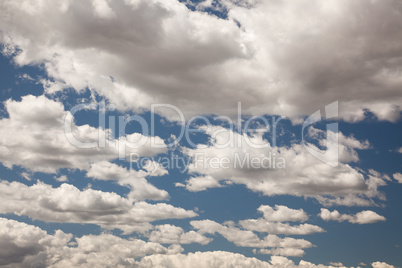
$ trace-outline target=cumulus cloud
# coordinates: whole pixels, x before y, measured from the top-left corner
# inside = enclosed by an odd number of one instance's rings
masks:
[[[221,1],[227,12],[227,20],[201,11],[212,4],[203,3],[192,11],[176,0],[126,1],[85,0],[78,3],[65,0],[33,2],[26,0],[18,4],[13,0],[2,1],[0,17],[2,38],[9,55],[18,48],[14,61],[20,65],[44,63],[44,68],[52,79],[44,82],[49,93],[72,87],[78,91],[87,88],[91,88],[117,105],[118,109],[149,109],[151,103],[169,103],[180,107],[187,115],[211,113],[228,115],[237,113],[236,104],[240,99],[245,113],[256,114],[278,114],[290,116],[308,115],[336,100],[340,101],[341,117],[349,121],[362,120],[365,110],[371,111],[381,120],[397,121],[400,115],[402,101],[399,89],[402,83],[399,56],[401,37],[396,32],[402,25],[400,5],[395,0],[350,2],[345,0],[335,2],[309,1],[296,2],[288,0],[278,3],[263,1],[242,2],[236,1]],[[300,14],[301,6],[305,12]]]
[[[315,225],[309,224],[291,225],[288,223],[270,222],[264,219],[260,218],[261,219],[251,219],[243,220],[239,221],[240,226],[245,229],[254,231],[267,233],[274,234],[297,235],[306,235],[325,231],[320,227]]]
[[[136,263],[135,257],[136,258],[151,254],[176,254],[181,252],[184,250],[178,245],[173,245],[169,247],[165,247],[157,243],[147,242],[137,239],[123,239],[119,237],[108,234],[103,234],[99,235],[89,235],[74,239],[77,241],[72,247],[64,247],[60,254],[62,256],[55,256],[56,261],[53,262],[49,267],[61,268],[70,267],[135,267]]]
[[[142,257],[149,254],[175,254],[180,253],[183,249],[177,245],[173,245],[167,248],[157,243],[147,242],[137,239],[123,239],[110,234],[88,235],[73,238],[72,234],[66,234],[59,230],[55,231],[54,235],[50,235],[45,231],[37,227],[20,222],[3,218],[0,218],[0,266],[5,267],[58,267],[62,268],[67,267],[132,267],[136,262],[134,258]]]
[[[195,263],[197,263],[198,267],[216,267],[220,268],[239,267],[262,268],[326,268],[347,267],[337,265],[340,263],[334,263],[335,266],[331,265],[315,264],[302,260],[297,265],[291,260],[285,257],[279,256],[272,256],[268,262],[262,261],[255,258],[245,257],[244,255],[222,251],[214,251],[212,252],[198,252],[185,254],[165,255],[159,255],[157,254],[144,257],[138,265],[145,268],[152,267],[181,268],[190,267]],[[390,268],[395,267],[384,263],[377,262],[372,264],[374,268]]]
[[[200,221],[191,221],[190,224],[201,233],[212,234],[218,233],[224,237],[229,241],[234,243],[235,245],[243,247],[251,247],[260,248],[271,247],[294,248],[309,248],[313,246],[309,241],[302,239],[296,239],[288,237],[282,238],[275,235],[269,235],[261,239],[254,233],[249,230],[242,230],[233,226],[226,226],[210,220],[202,220]]]
[[[146,176],[159,176],[167,174],[167,170],[160,166],[157,162],[149,161],[146,164],[145,168],[138,171],[132,169],[128,170],[125,168],[106,161],[96,163],[92,164],[86,175],[86,176],[101,180],[116,180],[121,185],[130,187],[132,191],[128,194],[128,198],[135,201],[148,199],[157,200],[163,200],[169,197],[168,191],[158,189],[147,181]]]
[[[263,213],[264,218],[268,221],[278,222],[287,221],[299,221],[303,222],[307,220],[308,220],[308,215],[305,213],[303,209],[292,209],[282,205],[275,205],[275,208],[273,208],[268,205],[261,205],[257,210]]]
[[[233,267],[268,268],[272,267],[269,263],[259,260],[255,258],[248,258],[243,255],[239,254],[221,251],[215,251],[211,252],[200,252],[190,253],[186,255],[180,254],[172,255],[167,258],[162,255],[154,255],[143,258],[140,263],[140,267],[147,268],[155,267],[178,268],[191,267],[196,264],[200,267],[213,267],[226,268]]]
[[[28,267],[27,263],[30,263],[31,267],[37,265],[43,261],[46,256],[46,251],[50,251],[52,247],[60,247],[66,245],[71,239],[73,235],[66,234],[59,230],[53,235],[49,235],[44,231],[37,227],[16,221],[3,218],[0,218],[0,266],[18,263],[26,263],[25,267]]]
[[[195,192],[203,191],[208,189],[209,188],[215,188],[222,187],[222,186],[216,179],[211,176],[203,176],[199,177],[193,177],[187,180],[186,184],[178,183],[175,184],[176,187],[185,187],[188,191]]]
[[[114,193],[105,192],[89,189],[81,191],[72,185],[64,183],[58,188],[39,182],[31,186],[28,186],[18,182],[12,182],[0,181],[0,213],[12,213],[18,215],[28,216],[33,219],[48,222],[75,223],[89,223],[96,224],[106,229],[119,229],[127,233],[148,231],[151,227],[150,222],[157,220],[168,219],[182,219],[197,216],[195,212],[163,203],[151,204],[142,201],[135,203]]]
[[[272,255],[275,256],[283,256],[302,257],[305,253],[305,251],[301,249],[293,248],[275,248],[273,249],[259,249],[258,251],[254,251],[255,253]]]
[[[394,172],[393,177],[398,183],[402,183],[402,174],[400,173],[395,173]]]
[[[386,218],[372,211],[368,210],[363,211],[359,212],[354,215],[344,214],[339,213],[337,210],[332,211],[332,212],[327,209],[322,208],[320,213],[319,215],[323,220],[328,221],[348,221],[351,223],[364,224],[375,223],[380,221],[384,221],[387,219]]]
[[[219,186],[218,181],[228,181],[238,184],[242,184],[253,191],[260,192],[267,196],[280,195],[292,195],[317,198],[320,202],[326,205],[338,204],[351,206],[356,205],[372,205],[374,197],[384,199],[383,195],[377,190],[379,186],[386,185],[381,175],[372,173],[365,176],[362,170],[352,167],[350,164],[359,160],[356,149],[367,149],[370,145],[366,142],[361,142],[352,137],[347,137],[339,132],[338,151],[325,151],[308,142],[307,145],[322,153],[326,153],[329,161],[339,162],[335,168],[319,160],[309,153],[302,144],[295,143],[290,146],[277,147],[272,145],[258,133],[250,136],[217,126],[204,129],[209,134],[212,142],[208,145],[200,144],[194,149],[184,148],[183,152],[191,158],[192,162],[188,167],[189,174],[195,176],[185,183],[187,188],[200,190],[206,188],[205,181],[212,182],[208,187]],[[319,135],[321,131],[315,130],[313,136]],[[324,142],[320,138],[318,142]],[[195,183],[198,179],[201,183]]]
[[[212,239],[205,236],[197,232],[193,231],[186,232],[180,227],[168,224],[164,224],[166,225],[161,225],[155,226],[151,233],[148,235],[149,241],[165,244],[186,244],[197,243],[205,245],[212,241]]]
[[[248,219],[239,221],[239,225],[243,228],[248,230],[273,234],[300,235],[305,235],[320,232],[325,232],[322,228],[318,226],[310,224],[291,225],[288,223],[282,223],[289,221],[299,221],[303,222],[308,219],[308,215],[301,209],[298,210],[289,208],[284,206],[275,205],[275,209],[267,205],[261,205],[258,209],[258,211],[262,212],[264,216],[263,218],[253,219]],[[278,252],[284,252],[279,250],[278,250]]]
[[[11,168],[15,164],[31,170],[52,173],[61,168],[88,169],[91,163],[108,160],[117,159],[122,152],[124,157],[130,153],[136,153],[142,156],[150,156],[167,151],[166,146],[159,148],[152,148],[151,141],[164,146],[164,141],[158,137],[147,137],[137,133],[131,134],[118,139],[111,139],[107,130],[86,125],[77,126],[73,121],[75,117],[69,112],[65,111],[63,105],[59,102],[51,100],[44,96],[37,96],[28,95],[23,97],[21,101],[7,100],[5,104],[9,117],[0,120],[0,161],[6,166]],[[92,143],[91,147],[76,146],[68,139],[66,134],[71,133],[74,139],[82,143]],[[147,143],[136,148],[128,141],[137,141],[141,138]],[[67,125],[71,124],[71,132],[65,131],[65,120],[70,120]],[[105,138],[105,147],[99,146],[101,137]]]
[[[387,264],[388,263],[382,262],[376,261],[378,262],[373,262],[372,264],[373,268],[395,268],[395,266]]]
[[[90,235],[85,235],[81,237],[74,237],[59,230],[55,231],[53,235],[35,226],[9,219],[0,218],[0,264],[4,267],[49,267],[53,268],[80,267],[88,268],[93,267],[165,267],[178,268],[193,267],[195,262],[198,267],[215,267],[219,268],[232,267],[301,268],[333,268],[335,266],[317,265],[301,260],[298,265],[285,257],[277,256],[272,256],[268,262],[245,256],[241,254],[222,251],[200,252],[181,254],[183,250],[179,245],[175,244],[165,247],[158,243],[145,241],[133,238],[125,239],[110,234]],[[375,262],[371,264],[375,268],[391,268],[395,266],[380,262]],[[278,252],[295,252],[299,249],[272,249]],[[269,250],[261,249],[259,253],[263,254],[268,253]]]

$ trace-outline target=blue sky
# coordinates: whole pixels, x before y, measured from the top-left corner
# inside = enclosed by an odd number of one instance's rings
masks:
[[[402,215],[401,211],[402,171],[401,76],[398,37],[391,33],[402,23],[400,6],[392,1],[370,3],[361,1],[309,2],[303,12],[299,9],[302,4],[289,1],[274,2],[244,1],[84,1],[80,4],[60,0],[60,3],[23,1],[20,9],[11,1],[4,1],[1,13],[0,39],[2,52],[0,56],[0,181],[0,238],[0,266],[16,267],[187,267],[196,263],[201,267],[341,267],[402,267]],[[319,112],[322,120],[309,125],[308,117]],[[236,158],[249,157],[244,166],[236,166]],[[95,144],[88,149],[71,139]],[[271,161],[268,168],[261,160]],[[330,124],[338,129],[327,130]]]

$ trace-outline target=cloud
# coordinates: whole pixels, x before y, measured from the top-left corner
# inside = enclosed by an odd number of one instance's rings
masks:
[[[393,177],[398,183],[402,183],[402,174],[400,173],[395,173],[394,172]]]
[[[18,4],[14,0],[3,1],[0,16],[2,39],[9,54],[19,48],[13,60],[19,65],[42,64],[51,79],[44,82],[49,93],[68,88],[79,90],[90,88],[107,98],[121,110],[149,109],[152,103],[168,103],[178,106],[188,115],[212,113],[230,115],[237,113],[237,101],[242,100],[243,112],[256,115],[273,114],[292,116],[308,115],[336,100],[340,102],[341,118],[353,121],[364,119],[364,110],[369,110],[381,120],[397,121],[400,115],[402,101],[399,89],[402,83],[399,58],[402,41],[396,29],[401,28],[400,7],[394,0],[352,2],[344,0],[335,2],[309,1],[295,2],[290,0],[277,3],[263,1],[243,2],[222,1],[223,8],[227,10],[227,19],[221,19],[214,15],[187,9],[184,4],[174,0],[164,1],[107,1],[103,0],[72,2],[65,0],[36,2],[24,1]],[[208,6],[204,3],[194,9],[201,10]],[[165,116],[173,117],[172,112],[166,111]],[[303,14],[298,11],[307,4]]]
[[[147,137],[137,133],[128,135],[117,140],[108,138],[109,134],[107,130],[92,127],[88,125],[77,126],[71,113],[65,111],[63,105],[59,102],[49,99],[44,96],[37,96],[28,95],[23,97],[21,101],[7,100],[5,104],[9,117],[0,120],[0,134],[2,138],[0,142],[0,161],[6,166],[10,168],[15,164],[31,170],[50,173],[54,173],[61,168],[88,169],[91,163],[116,159],[122,154],[123,158],[130,153],[136,153],[142,156],[150,156],[167,151],[166,145],[160,148],[151,148],[151,142],[164,145],[163,140],[158,137]],[[71,143],[66,136],[65,125],[65,120],[71,120],[72,134],[78,141],[86,143],[95,143],[91,148],[82,148]],[[131,141],[137,141],[141,138],[147,143],[135,149]],[[99,146],[100,137],[105,137],[105,147]]]
[[[335,266],[329,265],[329,266],[321,264],[316,265],[310,262],[302,260],[297,264],[285,257],[279,256],[272,256],[268,262],[262,261],[255,258],[245,257],[244,255],[222,251],[213,251],[211,252],[198,252],[185,254],[165,255],[159,255],[157,254],[144,257],[139,263],[139,267],[143,268],[154,267],[179,268],[190,267],[196,263],[200,267],[215,267],[220,268],[239,267],[262,268],[330,268],[341,267],[337,265]],[[390,268],[395,267],[384,263],[377,262],[372,264],[374,268]],[[379,265],[385,265],[383,266],[377,266]]]
[[[328,221],[348,221],[351,223],[364,224],[375,223],[380,221],[384,221],[387,219],[386,218],[372,211],[368,210],[363,211],[359,212],[354,215],[345,214],[341,214],[336,210],[332,211],[332,212],[327,209],[321,208],[321,211],[319,215],[323,220]]]
[[[301,209],[298,210],[289,208],[285,206],[275,205],[275,209],[267,205],[261,205],[258,209],[258,211],[262,212],[264,216],[263,218],[253,219],[240,220],[239,225],[243,228],[247,230],[255,231],[264,233],[275,234],[298,235],[306,235],[325,231],[320,227],[315,225],[307,224],[294,225],[292,226],[288,223],[282,223],[289,221],[299,221],[303,222],[308,220],[308,215]]]
[[[275,248],[273,249],[258,249],[260,250],[254,252],[258,253],[257,252],[260,254],[264,254],[276,256],[283,256],[302,257],[305,253],[305,251],[301,249],[291,248]]]
[[[3,218],[0,218],[0,266],[24,262],[26,264],[30,263],[31,267],[34,266],[43,261],[44,255],[46,251],[50,251],[51,247],[59,247],[65,245],[73,236],[69,234],[66,234],[59,230],[53,235],[49,235],[44,231],[37,227],[16,221]],[[27,264],[25,267],[29,267]]]
[[[210,220],[203,220],[199,221],[191,221],[190,224],[202,234],[213,234],[218,233],[224,237],[229,241],[240,247],[248,247],[263,248],[270,247],[293,248],[309,248],[313,246],[309,241],[302,239],[296,239],[287,237],[281,238],[275,235],[269,235],[261,239],[254,233],[249,230],[242,230],[238,228],[231,226],[226,226]]]
[[[35,226],[12,220],[0,218],[0,265],[7,267],[52,267],[56,268],[73,267],[132,267],[136,262],[134,258],[142,257],[151,254],[175,254],[180,253],[183,249],[177,245],[173,245],[167,248],[157,243],[147,242],[137,239],[123,239],[110,234],[88,235],[73,238],[72,234],[65,234],[60,230],[56,230],[53,236],[45,231]]]
[[[343,267],[344,265],[340,262],[330,262],[330,265],[337,267]]]
[[[141,232],[148,231],[151,227],[150,222],[165,219],[180,219],[198,216],[195,212],[163,203],[151,204],[142,201],[135,203],[114,193],[105,192],[89,189],[81,191],[72,185],[64,183],[59,188],[52,188],[52,186],[39,182],[31,186],[27,186],[18,182],[12,182],[0,181],[0,213],[12,213],[18,215],[28,216],[33,219],[48,222],[75,223],[87,223],[96,224],[106,229],[121,229],[124,233]]]
[[[294,225],[292,226],[288,223],[270,222],[264,219],[260,218],[261,219],[251,219],[243,220],[239,221],[240,226],[245,229],[260,232],[272,234],[298,235],[306,235],[315,233],[324,232],[322,228],[318,226],[310,224],[306,224]]]
[[[136,258],[151,254],[176,254],[181,252],[184,250],[178,245],[173,245],[169,247],[165,247],[157,243],[147,242],[137,239],[123,239],[119,237],[108,234],[103,234],[99,235],[89,235],[74,239],[77,241],[73,247],[65,247],[56,261],[48,266],[53,268],[76,267],[135,267],[136,263],[135,257]]]
[[[372,198],[384,199],[385,197],[378,191],[378,187],[386,184],[380,173],[376,175],[371,173],[366,176],[361,169],[354,168],[350,164],[359,160],[356,149],[367,149],[369,146],[368,142],[361,142],[352,137],[347,137],[339,132],[339,143],[337,152],[327,152],[329,161],[339,161],[337,166],[333,167],[317,159],[307,151],[302,144],[294,143],[289,146],[278,147],[270,144],[260,133],[252,135],[240,134],[232,130],[213,125],[210,129],[205,128],[206,133],[210,136],[211,143],[207,145],[201,144],[193,149],[183,147],[183,152],[191,158],[192,162],[188,167],[189,174],[195,176],[186,182],[186,187],[192,189],[202,189],[206,188],[204,181],[213,181],[207,187],[211,187],[221,181],[242,184],[253,191],[262,193],[267,196],[282,195],[289,195],[309,197],[315,198],[325,205],[332,205],[336,204],[351,206],[356,205],[365,206],[373,204]],[[323,153],[326,152],[312,144],[308,143],[314,149]],[[321,132],[316,130],[313,136]],[[319,142],[325,142],[320,137]],[[197,180],[202,181],[197,184]],[[203,185],[198,188],[197,185]]]
[[[269,268],[273,267],[268,263],[254,258],[248,258],[243,255],[239,254],[222,251],[214,251],[212,252],[200,252],[190,253],[186,255],[181,254],[173,255],[166,257],[162,255],[154,255],[143,258],[140,263],[140,267],[144,268],[149,267],[155,267],[178,268],[191,267],[196,264],[200,267],[216,267],[220,268],[239,267],[261,268],[264,267]]]
[[[275,205],[275,208],[273,208],[268,205],[261,205],[258,209],[258,211],[262,212],[265,220],[274,222],[293,221],[298,221],[303,222],[307,220],[308,220],[308,216],[304,211],[303,209],[292,209],[282,205]]]
[[[178,187],[185,187],[188,191],[195,192],[204,191],[208,189],[209,188],[218,188],[223,186],[214,178],[210,176],[202,176],[200,177],[193,177],[187,180],[185,185],[181,183],[176,183],[175,186]]]
[[[212,239],[204,236],[201,234],[194,231],[185,232],[181,227],[173,226],[175,225],[166,224],[162,225],[155,226],[151,233],[148,235],[149,241],[165,244],[186,244],[197,243],[205,245],[212,241]]]
[[[74,237],[59,230],[55,231],[53,235],[35,226],[9,219],[0,218],[0,265],[7,267],[48,267],[52,268],[81,267],[85,268],[96,267],[172,267],[193,267],[195,262],[198,267],[217,267],[221,268],[230,267],[303,268],[333,268],[334,266],[317,265],[301,260],[298,265],[285,257],[274,256],[267,262],[245,256],[241,254],[222,251],[199,252],[184,254],[180,253],[184,250],[177,244],[165,247],[158,243],[148,242],[134,238],[124,239],[110,234],[90,235],[85,235],[81,237]],[[375,262],[371,264],[375,268],[390,268],[395,267],[382,262]],[[297,252],[297,249],[272,249],[276,251]],[[261,254],[269,250],[261,249]]]
[[[395,266],[387,264],[388,263],[382,262],[376,261],[378,262],[373,262],[372,264],[373,268],[395,268]]]
[[[128,195],[129,199],[134,201],[150,199],[153,200],[166,200],[169,196],[167,191],[158,189],[146,180],[146,176],[159,176],[167,174],[167,170],[162,167],[156,162],[148,161],[145,166],[149,166],[149,170],[141,170],[137,171],[132,169],[128,170],[125,168],[106,161],[96,163],[92,164],[86,175],[86,176],[101,180],[116,180],[121,185],[130,187],[131,191]]]

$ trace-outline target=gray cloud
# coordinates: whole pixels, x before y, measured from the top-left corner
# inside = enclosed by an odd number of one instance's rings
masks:
[[[338,1],[334,2],[310,1],[285,1],[278,3],[258,1],[244,5],[237,5],[230,1],[221,1],[228,11],[228,19],[224,20],[203,12],[193,12],[177,1],[81,1],[77,3],[65,0],[37,2],[23,1],[20,5],[11,0],[1,2],[2,42],[6,44],[6,53],[10,54],[17,46],[21,51],[14,59],[18,65],[44,63],[45,69],[55,82],[45,81],[48,93],[70,87],[80,90],[88,87],[107,97],[121,109],[148,109],[151,103],[169,103],[180,107],[187,115],[211,113],[232,115],[236,113],[236,103],[241,99],[244,112],[254,114],[280,114],[294,117],[309,114],[336,100],[340,101],[341,117],[347,120],[361,120],[364,116],[364,109],[370,110],[381,120],[397,121],[400,115],[402,99],[399,89],[401,85],[400,54],[402,50],[402,41],[398,31],[402,25],[401,6],[397,0],[374,1]],[[173,113],[165,112],[166,116],[173,117]]]

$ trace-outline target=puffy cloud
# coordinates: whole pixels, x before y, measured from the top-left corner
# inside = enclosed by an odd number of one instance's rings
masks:
[[[152,148],[151,142],[164,145],[163,140],[158,137],[148,137],[135,133],[119,139],[110,139],[108,131],[86,125],[76,126],[73,121],[73,116],[70,112],[66,112],[62,104],[42,96],[35,96],[29,95],[22,97],[21,102],[10,100],[6,101],[5,105],[10,118],[0,119],[0,160],[5,166],[10,167],[17,165],[36,171],[47,172],[55,172],[60,168],[88,169],[91,163],[115,159],[120,156],[124,157],[130,153],[136,153],[142,156],[150,156],[167,151],[166,146],[159,148]],[[76,146],[67,137],[70,132],[65,130],[65,124],[71,124],[71,133],[74,139],[86,144],[93,143],[90,148],[86,148],[82,145]],[[137,141],[142,137],[145,144],[136,148],[130,141]],[[104,137],[105,147],[98,146]]]
[[[49,267],[59,268],[70,267],[135,267],[136,263],[135,257],[136,258],[151,254],[176,254],[184,251],[179,245],[173,245],[167,248],[157,243],[147,242],[137,239],[128,239],[128,240],[108,234],[103,234],[99,235],[89,235],[74,239],[77,241],[73,247],[64,247],[58,257]]]
[[[188,191],[195,192],[207,190],[209,188],[215,188],[222,187],[222,186],[216,179],[211,176],[203,176],[199,177],[193,177],[188,180],[187,181],[185,185],[181,183],[175,183],[176,187],[185,187]]]
[[[175,225],[166,224],[162,225],[155,226],[153,231],[148,235],[149,241],[155,242],[163,244],[186,244],[197,243],[205,245],[212,241],[212,239],[204,236],[201,234],[194,231],[185,232],[181,227],[173,226]]]
[[[272,249],[259,249],[258,252],[260,254],[266,254],[276,256],[285,256],[302,257],[305,253],[305,251],[301,249],[293,248],[276,248]]]
[[[0,265],[7,267],[72,267],[132,267],[136,262],[134,258],[142,257],[151,254],[176,254],[181,252],[182,248],[177,245],[173,245],[167,248],[157,243],[147,242],[137,239],[124,239],[109,234],[89,235],[73,238],[72,234],[66,234],[59,230],[55,231],[54,235],[50,235],[45,231],[37,227],[20,222],[3,218],[0,218]]]
[[[264,216],[263,218],[255,219],[248,219],[239,221],[239,225],[245,229],[260,232],[265,232],[271,234],[301,235],[305,235],[320,232],[325,232],[322,228],[318,226],[310,224],[306,224],[294,225],[292,226],[288,223],[281,223],[288,221],[299,221],[303,222],[308,220],[308,215],[301,209],[292,209],[285,206],[275,205],[275,209],[267,205],[261,205],[258,209],[258,211],[262,212]]]
[[[184,153],[191,157],[192,162],[188,167],[189,173],[195,176],[188,181],[186,187],[194,190],[194,185],[202,185],[199,189],[205,188],[204,181],[210,181],[215,182],[207,186],[219,185],[219,181],[227,181],[238,184],[243,184],[250,189],[268,196],[279,195],[292,195],[317,198],[320,202],[326,205],[338,204],[351,206],[356,205],[368,206],[373,204],[372,197],[385,198],[378,190],[379,186],[386,185],[380,174],[375,175],[371,173],[366,176],[362,170],[352,167],[350,163],[358,161],[357,149],[366,149],[370,145],[366,142],[361,142],[351,137],[347,137],[338,132],[338,149],[325,151],[310,143],[305,145],[326,155],[326,161],[320,161],[308,152],[303,144],[295,143],[289,146],[278,147],[272,145],[262,137],[261,133],[252,135],[240,134],[230,129],[226,129],[218,126],[213,126],[209,128],[204,127],[206,133],[210,135],[211,143],[207,145],[199,144],[195,149],[183,148]],[[320,136],[321,131],[313,130],[312,137],[318,137],[319,144],[325,142]],[[335,167],[327,164],[328,162],[338,163]],[[197,184],[197,180],[202,181]]]
[[[400,173],[394,173],[393,176],[394,179],[400,183],[402,183],[402,174]]]
[[[13,59],[20,65],[44,63],[44,68],[54,81],[45,83],[48,93],[71,87],[79,91],[86,87],[91,88],[117,105],[119,109],[149,109],[150,103],[169,103],[180,107],[187,115],[211,113],[220,114],[236,114],[236,102],[241,99],[244,112],[254,114],[276,114],[296,116],[309,114],[338,99],[341,104],[341,116],[348,120],[361,120],[364,116],[364,109],[370,110],[381,120],[395,121],[399,119],[402,101],[399,89],[402,83],[398,53],[401,48],[401,37],[396,32],[402,25],[400,5],[394,1],[308,1],[296,2],[288,0],[278,3],[263,1],[255,1],[244,3],[237,1],[222,1],[227,11],[227,20],[206,13],[187,9],[184,4],[174,0],[112,1],[99,0],[74,2],[66,0],[33,2],[26,0],[18,4],[11,0],[3,1],[0,16],[2,39],[9,54],[17,47],[20,51]],[[209,5],[204,3],[194,9],[201,10]],[[305,12],[300,14],[301,6]]]
[[[260,239],[256,234],[249,230],[242,230],[238,228],[231,226],[226,226],[210,220],[203,220],[199,221],[191,221],[190,224],[201,233],[213,234],[218,233],[224,237],[229,241],[234,243],[235,245],[243,247],[254,247],[259,248],[272,247],[295,248],[309,248],[313,246],[309,241],[302,239],[296,239],[287,237],[281,238],[275,235],[269,235],[263,238],[265,239]]]
[[[267,221],[279,222],[286,221],[299,221],[303,222],[307,220],[308,220],[308,216],[304,211],[303,209],[292,209],[282,205],[275,205],[275,208],[270,207],[269,205],[261,205],[258,209],[258,211],[262,212],[264,217]]]
[[[221,268],[238,267],[262,268],[263,267],[269,268],[273,267],[268,263],[254,258],[248,258],[243,255],[239,254],[221,251],[214,251],[212,252],[200,252],[190,253],[186,255],[181,254],[173,255],[166,257],[162,255],[153,255],[142,258],[139,266],[144,268],[149,267],[149,268],[154,267],[178,268],[193,267],[196,263],[198,267],[202,268],[211,267],[217,267]]]
[[[149,204],[143,201],[134,203],[128,199],[120,196],[116,194],[89,189],[81,191],[75,187],[65,183],[57,188],[53,188],[49,185],[39,182],[31,186],[27,186],[18,182],[12,182],[0,181],[0,213],[12,213],[27,216],[33,219],[49,222],[76,223],[90,223],[99,225],[104,228],[109,229],[117,228],[127,233],[148,231],[151,227],[149,222],[165,219],[182,219],[197,216],[195,212],[175,207],[166,203]]]
[[[155,267],[178,268],[192,267],[196,262],[198,267],[215,267],[219,268],[240,267],[263,268],[327,268],[346,267],[337,265],[340,263],[332,263],[336,265],[326,265],[320,264],[316,265],[310,262],[302,260],[297,264],[285,257],[279,256],[272,256],[268,262],[262,261],[255,258],[245,257],[244,255],[222,251],[215,251],[211,252],[198,252],[185,254],[167,255],[161,255],[157,254],[145,257],[138,263],[140,268]],[[395,267],[384,263],[377,262],[372,264],[374,268],[381,267],[387,268]],[[382,264],[385,266],[377,266]]]
[[[277,256],[272,256],[269,262],[262,261],[255,258],[247,257],[241,254],[221,251],[189,253],[185,255],[181,253],[183,249],[177,244],[166,247],[154,242],[146,242],[135,238],[124,239],[110,234],[88,235],[73,238],[72,234],[66,234],[59,230],[52,235],[37,227],[13,220],[0,218],[0,266],[5,267],[49,267],[53,268],[80,267],[88,268],[93,267],[139,267],[143,268],[150,267],[192,267],[196,262],[198,267],[255,267],[278,268],[334,268],[334,266],[317,265],[301,260],[298,265],[285,257]],[[375,262],[371,264],[375,268],[390,268],[395,267],[382,262]],[[282,251],[295,252],[298,249],[272,249]],[[264,248],[260,253],[264,254]]]
[[[332,211],[332,212],[327,209],[321,208],[321,211],[319,215],[323,220],[328,221],[348,221],[352,223],[363,224],[375,223],[380,221],[384,221],[387,219],[386,218],[372,211],[368,210],[363,211],[359,212],[354,215],[344,214],[339,213],[337,210]]]
[[[289,223],[271,222],[261,218],[259,219],[251,219],[243,220],[239,221],[240,226],[245,229],[260,232],[265,232],[271,234],[299,235],[306,235],[325,231],[322,228],[318,226],[310,224],[290,225]]]
[[[382,262],[376,261],[378,262],[373,262],[372,264],[373,268],[395,268],[395,266],[387,264],[388,263]]]
[[[148,199],[157,200],[163,200],[168,198],[169,194],[164,190],[158,189],[146,180],[146,176],[159,176],[167,174],[167,170],[162,167],[157,163],[152,161],[148,161],[144,170],[137,171],[132,169],[128,170],[125,168],[106,161],[96,163],[92,164],[86,175],[90,177],[101,180],[116,180],[121,185],[130,187],[132,191],[128,194],[128,198],[135,201]]]
[[[44,231],[37,227],[16,221],[3,218],[0,218],[0,265],[12,265],[9,267],[16,267],[15,263],[26,263],[25,267],[31,267],[33,266],[42,267],[38,265],[46,259],[46,251],[51,251],[51,247],[60,247],[65,245],[72,237],[72,235],[66,234],[59,230],[53,235],[49,235]]]

